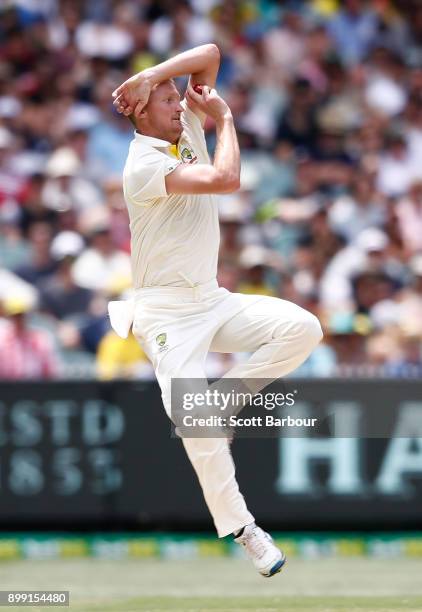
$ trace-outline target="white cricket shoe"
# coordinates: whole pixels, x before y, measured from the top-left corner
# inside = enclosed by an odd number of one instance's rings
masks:
[[[282,568],[286,561],[286,557],[280,549],[276,547],[270,535],[253,523],[245,527],[243,533],[239,536],[235,538],[235,542],[243,546],[247,554],[260,574],[266,577],[270,577],[281,571]]]

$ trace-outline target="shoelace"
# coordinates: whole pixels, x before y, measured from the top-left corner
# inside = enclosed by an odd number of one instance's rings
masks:
[[[259,558],[263,557],[266,551],[266,547],[265,545],[268,541],[264,533],[257,530],[253,530],[253,531],[243,543],[246,549]]]

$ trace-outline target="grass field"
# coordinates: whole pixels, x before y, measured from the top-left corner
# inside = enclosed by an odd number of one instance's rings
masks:
[[[270,579],[265,579],[255,574],[249,563],[242,560],[222,558],[216,559],[207,558],[199,561],[113,560],[78,559],[51,561],[21,561],[0,563],[0,589],[42,590],[46,589],[71,590],[70,610],[81,612],[213,612],[312,612],[399,612],[403,610],[422,612],[422,560],[385,560],[350,558],[315,560],[291,559],[283,572]],[[12,607],[13,610],[63,610],[67,608]]]

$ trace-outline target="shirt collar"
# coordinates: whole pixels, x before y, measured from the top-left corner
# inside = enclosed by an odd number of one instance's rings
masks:
[[[150,146],[160,148],[167,148],[171,146],[170,142],[153,137],[141,134],[137,131],[135,131],[135,140],[140,143]]]

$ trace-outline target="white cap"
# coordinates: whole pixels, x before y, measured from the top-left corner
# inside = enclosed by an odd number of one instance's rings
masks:
[[[72,176],[78,171],[80,164],[76,154],[70,148],[64,147],[55,151],[47,162],[46,169],[46,174],[52,178],[57,178],[61,176]]]
[[[359,233],[356,239],[356,246],[362,250],[366,252],[377,251],[382,251],[387,247],[389,243],[389,239],[387,235],[381,230],[377,228],[368,228]]]
[[[91,128],[100,121],[100,114],[97,108],[90,104],[74,104],[69,110],[66,116],[66,126],[68,130],[87,130]]]
[[[405,91],[401,86],[391,79],[380,76],[371,79],[366,89],[366,101],[370,107],[381,112],[389,117],[399,114],[403,109],[406,103],[406,95]]]
[[[76,257],[80,254],[84,247],[84,242],[81,236],[75,232],[69,231],[63,231],[56,236],[52,242],[51,247],[51,256],[55,259],[59,261],[68,256]]]
[[[38,292],[35,287],[20,278],[8,270],[0,268],[0,301],[4,301],[10,299],[14,301],[28,305],[28,310],[29,310],[37,305],[38,297]],[[17,304],[13,307],[16,308]]]
[[[81,211],[78,217],[78,230],[84,235],[90,235],[100,231],[109,229],[111,225],[111,215],[109,209],[102,205],[100,205]]]
[[[401,308],[400,304],[391,299],[386,299],[379,302],[372,307],[370,312],[370,316],[375,326],[380,329],[392,325],[396,324],[400,321]]]
[[[243,248],[239,256],[239,265],[244,268],[252,268],[256,266],[268,266],[276,268],[281,267],[282,263],[281,258],[277,252],[259,245],[248,245]]]

